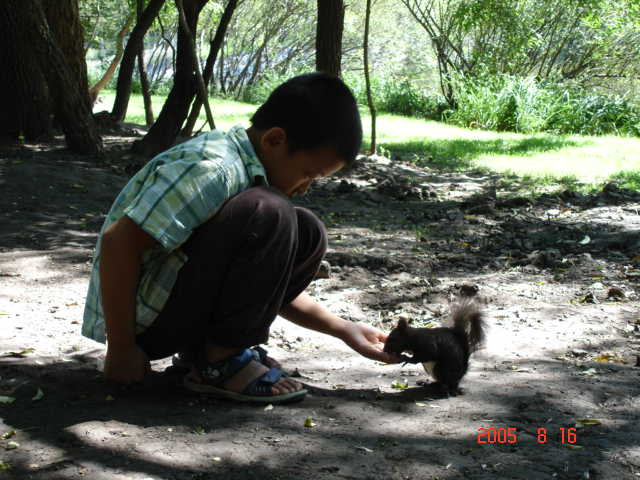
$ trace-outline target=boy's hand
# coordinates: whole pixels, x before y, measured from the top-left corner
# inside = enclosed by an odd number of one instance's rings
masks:
[[[104,370],[104,375],[106,380],[124,384],[128,384],[142,382],[146,373],[150,370],[150,363],[148,358],[142,349],[135,344],[125,347],[108,345],[105,361]]]
[[[386,363],[400,363],[402,359],[387,353],[383,352],[384,344],[388,335],[376,328],[366,324],[349,322],[345,325],[343,334],[341,337],[344,342],[355,351],[367,358]]]

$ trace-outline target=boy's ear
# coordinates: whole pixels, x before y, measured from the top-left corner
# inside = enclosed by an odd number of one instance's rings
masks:
[[[288,140],[287,135],[284,129],[280,127],[272,127],[264,131],[261,140],[262,146],[271,149],[275,147],[279,147],[287,144]]]
[[[401,330],[406,331],[408,328],[408,323],[406,319],[405,318],[401,318],[398,322],[397,328]]]

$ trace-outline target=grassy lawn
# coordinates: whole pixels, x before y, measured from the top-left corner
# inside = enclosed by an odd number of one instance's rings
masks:
[[[511,173],[535,183],[553,183],[595,185],[600,184],[611,178],[621,179],[624,185],[631,188],[640,188],[640,138],[633,138],[609,136],[561,136],[546,134],[528,135],[465,129],[437,122],[384,114],[378,117],[378,143],[383,154],[391,152],[419,165],[435,166],[448,169],[479,168]],[[249,125],[249,118],[258,106],[233,101],[213,99],[211,105],[217,127],[225,130],[236,124]],[[126,121],[144,124],[144,111],[141,96],[133,94]],[[365,148],[369,145],[370,117],[364,108],[362,114],[365,133]],[[116,95],[112,92],[102,93],[103,108],[110,108]],[[158,115],[164,101],[163,96],[153,96],[154,114]],[[202,111],[198,128],[206,120]]]

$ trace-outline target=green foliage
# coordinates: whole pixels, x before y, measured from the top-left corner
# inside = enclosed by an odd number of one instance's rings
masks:
[[[575,83],[564,83],[538,82],[531,78],[522,78],[509,75],[483,75],[477,78],[457,76],[452,79],[456,93],[456,108],[445,112],[444,117],[447,121],[460,126],[499,131],[512,131],[524,133],[532,133],[545,131],[562,134],[574,133],[592,135],[616,134],[640,136],[640,107],[631,103],[623,97],[591,92]]]
[[[413,117],[440,120],[443,112],[447,107],[442,97],[432,93],[428,93],[423,89],[416,86],[407,78],[395,78],[391,76],[385,78],[381,76],[371,76],[371,88],[376,108],[382,112]],[[352,90],[359,104],[366,105],[366,92],[364,79],[360,72],[347,72],[344,76],[344,80]]]

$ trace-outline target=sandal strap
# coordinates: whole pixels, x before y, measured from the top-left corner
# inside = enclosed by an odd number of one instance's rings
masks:
[[[205,382],[212,385],[220,385],[235,375],[255,359],[254,355],[251,349],[246,349],[238,354],[220,362],[212,363],[205,363],[197,366],[198,372]]]
[[[271,387],[281,379],[284,374],[282,370],[275,368],[271,368],[261,376],[249,383],[242,393],[246,395],[259,396],[273,396]]]

